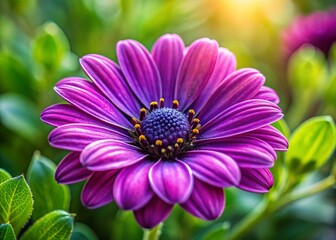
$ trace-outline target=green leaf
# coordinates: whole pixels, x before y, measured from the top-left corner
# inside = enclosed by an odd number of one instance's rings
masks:
[[[74,231],[73,231],[71,236],[71,240],[98,240],[98,238],[91,228],[90,229],[87,225],[80,223],[76,222],[75,224]]]
[[[31,191],[23,176],[22,175],[17,177],[10,179],[0,184],[0,223],[10,223],[13,227],[15,232],[19,233],[20,229],[23,228],[27,221],[28,221],[33,209],[33,200]]]
[[[39,119],[39,114],[36,110],[35,106],[27,99],[22,96],[14,94],[4,94],[0,96],[0,120],[2,124],[13,131],[17,133],[31,142],[34,143],[38,140],[41,134],[39,127],[41,123]]]
[[[46,239],[51,240],[70,239],[71,234],[73,227],[73,217],[68,213],[64,211],[60,210],[56,210],[49,213],[44,216],[36,221],[22,236],[19,240],[44,240]]]
[[[3,169],[0,168],[0,184],[5,181],[11,178],[11,176],[8,172]]]
[[[305,173],[317,169],[323,165],[328,159],[335,149],[336,139],[335,125],[332,118],[329,116],[318,116],[310,119],[301,124],[292,135],[289,141],[289,148],[285,155],[285,162],[289,169],[296,173]]]
[[[9,224],[0,224],[0,239],[7,240],[16,240],[15,234],[13,229],[11,225]]]
[[[223,222],[225,223],[220,223],[215,225],[212,227],[206,232],[204,237],[202,237],[202,239],[207,240],[212,240],[225,239],[225,234],[228,230],[230,228],[230,224],[227,222]]]
[[[275,128],[276,128],[288,139],[290,134],[290,130],[285,120],[284,119],[280,119],[280,120],[272,124]]]
[[[64,33],[56,24],[52,22],[48,22],[43,25],[40,29],[33,43],[33,56],[37,62],[41,63],[47,70],[51,71],[55,71],[60,65],[64,57],[69,50],[70,49],[68,41]]]
[[[15,53],[7,51],[2,51],[0,54],[0,78],[5,80],[0,83],[1,88],[7,92],[15,92],[21,95],[32,98],[36,97],[36,93],[34,90],[34,81],[33,77],[29,68]]]
[[[56,165],[50,160],[40,154],[37,150],[33,155],[31,163],[28,169],[27,176],[28,182],[31,188],[35,201],[34,206],[33,219],[35,220],[41,217],[47,213],[57,209],[61,209],[67,211],[69,210],[70,202],[70,191],[68,186],[59,184],[55,181],[54,177]]]

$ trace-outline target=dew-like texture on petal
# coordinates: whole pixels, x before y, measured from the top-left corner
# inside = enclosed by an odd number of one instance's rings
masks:
[[[277,94],[273,89],[266,86],[262,86],[259,91],[254,98],[255,99],[262,99],[275,103],[275,104],[279,104],[280,100]]]
[[[268,167],[272,167],[276,158],[276,154],[273,148],[266,142],[256,138],[252,137],[240,137],[236,136],[238,137],[233,137],[215,140],[214,141],[208,140],[203,140],[199,142],[199,148],[201,149],[221,152],[229,156],[237,163],[239,167],[254,168]]]
[[[272,146],[274,150],[281,151],[286,151],[288,147],[288,142],[284,135],[278,130],[275,127],[271,126],[266,126],[261,128],[260,128],[244,134],[240,136],[243,137],[253,137],[257,138],[266,142],[271,146]]]
[[[97,208],[107,204],[113,201],[113,185],[118,172],[118,170],[109,170],[111,171],[94,172],[90,178],[87,181],[84,186],[81,194],[81,198],[82,204],[88,208]]]
[[[193,186],[193,179],[192,172],[189,166],[183,162],[179,160],[171,161],[167,162],[160,160],[152,166],[149,172],[149,176],[150,184],[154,192],[162,199],[168,203],[174,204],[175,203],[181,203],[187,200],[192,190]]]
[[[111,129],[103,127],[93,125],[89,124],[79,124],[73,123],[75,124],[69,124],[60,126],[51,131],[48,137],[49,142],[51,146],[58,148],[75,151],[81,151],[88,145],[96,141],[106,139],[111,139],[123,141],[128,142],[132,141],[130,137],[118,131]]]
[[[156,196],[154,196],[148,204],[146,204],[143,208],[134,211],[134,215],[137,221],[143,228],[150,229],[154,227],[165,220],[169,215],[173,208],[173,205],[167,203]]]
[[[225,200],[224,193],[222,188],[215,187],[199,180],[195,177],[194,183],[194,187],[191,195],[189,199],[185,203],[181,204],[181,207],[193,215],[199,218],[206,220],[213,220],[218,218],[222,213],[224,209],[225,205]]]
[[[81,65],[86,74],[105,95],[114,104],[122,111],[132,117],[139,115],[139,110],[141,106],[136,97],[131,90],[123,76],[120,68],[113,62],[109,59],[99,55],[89,54],[80,59]]]
[[[177,80],[175,88],[175,99],[179,100],[180,106],[180,110],[182,111],[186,110],[199,95],[204,88],[212,73],[216,63],[218,52],[218,45],[216,41],[208,39],[199,39],[191,44],[186,54],[182,60],[180,68],[178,73]]]
[[[81,78],[67,78],[58,82],[55,87],[55,91],[63,98],[67,101],[81,110],[101,120],[119,127],[124,128],[132,128],[132,124],[123,116],[119,109],[118,109],[104,97],[100,91],[95,87],[93,83]]]
[[[264,84],[265,80],[264,76],[258,71],[254,69],[241,69],[236,71],[226,78],[213,94],[210,97],[200,112],[199,117],[203,122],[207,122],[219,114],[223,114],[221,112],[231,106],[237,103],[250,99],[255,96],[258,92],[261,86]]]
[[[118,169],[126,167],[131,165],[144,159],[147,155],[143,153],[141,149],[137,147],[120,141],[112,140],[101,140],[92,143],[83,149],[80,159],[81,163],[88,169],[92,171],[101,171],[113,169]]]
[[[70,153],[64,157],[57,167],[55,174],[55,178],[58,183],[63,184],[71,184],[79,182],[91,176],[92,172],[88,170],[82,166],[79,160],[80,152],[72,152]]]
[[[194,176],[203,181],[211,185],[218,187],[227,187],[234,186],[238,184],[240,180],[240,171],[238,166],[234,160],[230,157],[224,154],[215,151],[201,150],[196,150],[187,152],[183,156],[183,161],[190,167],[192,171]]]
[[[182,40],[178,35],[174,34],[165,34],[157,40],[152,49],[153,58],[157,65],[160,75],[162,83],[162,95],[165,100],[165,105],[169,107],[171,106],[174,99],[174,94],[177,77],[177,75],[182,58],[183,58],[184,44]]]
[[[143,45],[136,41],[132,40],[124,40],[117,43],[117,54],[120,66],[128,83],[135,94],[139,99],[145,107],[149,106],[150,102],[154,101],[158,101],[162,95],[161,88],[161,82],[158,69],[151,55],[148,51]]]
[[[211,76],[206,85],[197,98],[192,104],[190,108],[194,109],[197,113],[201,109],[212,94],[218,87],[221,82],[230,74],[235,71],[236,67],[236,59],[233,53],[228,50],[229,49],[223,48],[219,48],[218,53],[216,64],[214,68]]]
[[[270,124],[282,118],[283,116],[280,108],[275,104],[268,101],[257,99],[251,99],[236,104],[230,107],[224,111],[219,115],[215,116],[210,121],[205,123],[200,132],[199,137],[201,139],[211,139],[222,138],[236,135],[251,131]]]
[[[271,187],[272,187],[274,182],[272,174],[270,170],[266,168],[254,169],[245,168],[241,168],[241,173],[242,175],[241,180],[238,186],[237,187],[241,189],[246,191],[260,193],[264,193],[268,192]]]
[[[145,161],[141,161],[121,170],[116,179],[114,184],[113,193],[114,199],[120,208],[127,210],[135,210],[141,208],[150,201],[154,194],[149,183],[148,172],[153,163]]]

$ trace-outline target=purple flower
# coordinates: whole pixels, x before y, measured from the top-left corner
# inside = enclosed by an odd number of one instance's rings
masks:
[[[54,91],[71,104],[57,104],[49,107],[42,112],[41,119],[45,122],[56,127],[49,135],[49,142],[54,147],[71,151],[60,163],[56,172],[56,178],[59,183],[68,184],[87,180],[82,192],[82,203],[89,208],[96,208],[114,201],[120,208],[133,211],[136,219],[143,228],[151,228],[165,220],[176,203],[184,209],[198,218],[209,220],[217,219],[223,211],[225,203],[223,188],[234,186],[247,191],[262,193],[267,192],[273,186],[273,179],[269,168],[273,166],[276,156],[275,150],[286,151],[288,142],[283,135],[270,124],[282,118],[283,114],[277,104],[279,100],[274,90],[264,86],[265,78],[259,71],[249,68],[237,70],[235,56],[225,48],[219,48],[217,42],[206,38],[197,40],[186,48],[178,35],[167,34],[158,39],[150,53],[138,42],[131,40],[120,41],[117,46],[118,65],[105,57],[97,55],[87,55],[80,59],[81,66],[91,81],[77,77],[67,78],[57,83]]]
[[[291,56],[290,55],[303,45],[305,44],[309,44],[320,50],[327,56],[332,45],[336,40],[336,9],[335,8],[325,11],[318,11],[306,16],[302,16],[295,19],[289,27],[284,31],[282,36],[283,40],[284,53],[287,59]]]

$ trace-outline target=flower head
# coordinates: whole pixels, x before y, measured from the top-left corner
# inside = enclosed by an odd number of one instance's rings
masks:
[[[292,23],[283,33],[283,37],[284,53],[287,59],[292,53],[305,44],[309,44],[320,50],[327,56],[331,47],[336,40],[336,8],[325,11],[318,11],[306,16],[302,16],[295,19]]]
[[[279,100],[274,90],[264,86],[264,76],[255,69],[244,69],[236,70],[236,61],[234,55],[226,49],[218,47],[217,41],[206,39],[199,39],[186,48],[178,35],[167,34],[159,38],[150,53],[138,42],[131,40],[120,41],[117,46],[117,54],[119,65],[101,55],[87,55],[80,59],[80,63],[89,80],[76,77],[64,79],[57,83],[55,91],[70,104],[51,105],[41,113],[41,120],[56,127],[49,135],[49,141],[52,146],[71,151],[60,163],[56,172],[56,178],[59,183],[70,184],[87,179],[82,192],[82,203],[89,208],[97,208],[114,200],[120,208],[133,211],[136,219],[143,228],[152,228],[167,217],[176,203],[184,209],[198,218],[209,220],[218,218],[224,209],[225,201],[223,188],[234,186],[247,191],[263,193],[268,191],[273,185],[273,179],[269,168],[273,166],[276,156],[275,150],[287,150],[287,141],[282,134],[270,125],[284,116],[277,104]]]

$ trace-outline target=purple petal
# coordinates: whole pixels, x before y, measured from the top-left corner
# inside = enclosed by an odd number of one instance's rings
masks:
[[[264,76],[258,71],[254,69],[241,69],[236,71],[226,78],[213,94],[210,97],[200,112],[199,117],[202,121],[206,122],[222,112],[225,109],[237,103],[250,99],[255,96],[258,92],[261,86],[264,84],[265,80]]]
[[[172,210],[173,207],[174,206],[163,201],[158,197],[154,195],[154,196],[148,204],[147,204],[142,208],[138,210],[134,211],[134,215],[138,223],[144,228],[150,229],[154,227],[166,219]]]
[[[74,151],[82,151],[85,147],[93,142],[100,140],[107,139],[111,139],[123,141],[130,142],[132,141],[130,137],[120,132],[115,130],[89,124],[80,124],[74,123],[76,124],[69,124],[60,126],[49,133],[48,139],[51,146],[58,148]]]
[[[268,101],[257,99],[251,99],[236,104],[225,110],[219,115],[213,117],[210,121],[205,123],[201,130],[199,137],[202,139],[209,139],[222,138],[236,135],[251,131],[268,125],[282,118],[283,116],[280,108],[276,105]]]
[[[152,166],[149,172],[149,180],[152,188],[155,193],[162,199],[168,203],[174,204],[175,203],[181,203],[187,200],[189,197],[193,187],[193,179],[192,172],[189,166],[180,160],[176,160],[167,162],[160,160]]]
[[[85,72],[95,84],[118,108],[131,117],[137,116],[141,107],[140,104],[125,80],[120,69],[114,62],[107,58],[97,55],[91,54],[87,55],[80,59],[81,66]]]
[[[143,104],[145,107],[149,107],[150,102],[154,101],[158,101],[162,95],[161,90],[161,82],[156,64],[154,62],[151,55],[143,45],[136,41],[132,40],[126,40],[118,42],[117,47],[117,54],[120,66],[128,83],[135,94]]]
[[[261,128],[260,128],[250,132],[243,134],[242,137],[246,136],[253,137],[260,139],[266,142],[271,146],[272,146],[274,150],[283,151],[287,151],[288,147],[288,142],[281,132],[274,127],[272,126],[266,126]]]
[[[257,169],[241,168],[241,173],[242,175],[241,180],[238,186],[237,187],[241,189],[246,191],[260,193],[264,193],[268,192],[271,187],[272,187],[274,182],[272,174],[269,169],[265,168],[261,169]]]
[[[213,71],[211,76],[206,85],[191,107],[193,109],[197,112],[201,109],[212,94],[218,87],[221,82],[230,74],[235,71],[236,67],[236,59],[234,54],[228,50],[224,48],[219,48],[216,64]]]
[[[99,90],[95,87],[93,83],[80,78],[67,78],[58,82],[54,90],[63,98],[67,101],[81,110],[105,122],[110,123],[116,126],[123,128],[127,127],[132,128],[131,122],[126,119],[118,109],[105,98]]]
[[[238,184],[240,180],[240,171],[238,166],[234,160],[225,154],[213,151],[201,150],[196,150],[187,152],[183,156],[183,160],[192,170],[194,176],[203,181],[211,185],[218,187],[225,187],[234,186]]]
[[[154,194],[150,186],[148,177],[148,173],[152,163],[145,161],[141,161],[123,169],[118,175],[115,181],[113,191],[114,198],[119,207],[126,210],[133,210],[141,208],[145,205],[150,201]]]
[[[180,68],[178,73],[175,91],[175,97],[173,97],[179,101],[181,111],[186,110],[199,95],[203,90],[212,74],[214,68],[216,63],[218,52],[218,45],[216,41],[204,38],[196,41],[191,44],[186,54],[182,60]]]
[[[174,34],[165,34],[157,40],[153,47],[152,52],[153,58],[156,63],[160,73],[162,84],[162,89],[163,89],[162,93],[166,103],[165,105],[170,107],[174,99],[174,94],[177,77],[177,75],[182,58],[183,58],[184,44],[182,40],[178,35]]]
[[[106,123],[99,120],[69,104],[57,104],[50,106],[43,110],[41,114],[41,120],[50,125],[58,127],[59,126],[67,124],[76,123],[85,123],[97,125],[107,127],[112,127],[112,125]]]
[[[113,185],[118,172],[117,170],[109,170],[111,171],[94,172],[90,178],[88,179],[83,188],[81,196],[81,200],[84,206],[88,208],[97,208],[107,204],[113,201]]]
[[[272,89],[266,86],[262,86],[259,91],[254,98],[255,99],[262,99],[275,103],[275,104],[279,104],[280,100],[276,92]]]
[[[63,158],[63,159],[59,164],[56,170],[55,174],[55,178],[58,183],[63,184],[71,184],[79,182],[91,176],[92,172],[88,170],[82,166],[79,160],[79,157],[80,153],[78,152],[71,152]]]
[[[114,140],[101,140],[92,143],[86,147],[84,149],[80,157],[81,163],[88,169],[94,171],[101,171],[113,169],[117,169],[129,166],[138,162],[144,159],[147,155],[143,154],[141,149],[132,145],[122,142]]]
[[[213,140],[203,140],[198,142],[200,149],[215,151],[221,152],[229,156],[237,163],[239,167],[252,168],[272,167],[276,158],[276,154],[274,150],[270,145],[263,141],[259,139],[251,137],[240,136],[238,137],[233,137],[221,139]]]
[[[190,197],[185,203],[180,206],[193,215],[199,218],[206,220],[213,220],[218,218],[222,213],[224,209],[225,205],[224,191],[220,188],[212,186],[197,179],[195,179],[194,188]]]

